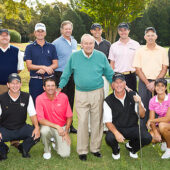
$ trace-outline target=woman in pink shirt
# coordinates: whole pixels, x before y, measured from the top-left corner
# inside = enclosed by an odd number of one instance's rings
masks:
[[[167,82],[165,79],[161,78],[155,81],[155,90],[157,94],[157,95],[152,98],[149,103],[149,108],[150,112],[149,119],[147,123],[148,130],[149,128],[150,130],[150,134],[151,134],[153,138],[152,141],[153,143],[162,142],[162,146],[161,147],[162,151],[165,151],[161,158],[163,159],[167,159],[170,158],[170,115],[170,92],[168,95],[167,92]],[[158,118],[155,117],[159,116],[158,117]]]

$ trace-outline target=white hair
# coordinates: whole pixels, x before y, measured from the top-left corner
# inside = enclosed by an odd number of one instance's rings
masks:
[[[91,39],[95,42],[95,40],[93,36],[89,34],[83,34],[81,38],[81,44],[83,42],[86,37],[87,37]]]

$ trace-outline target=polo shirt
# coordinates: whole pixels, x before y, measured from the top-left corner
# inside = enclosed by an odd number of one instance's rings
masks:
[[[135,71],[135,69],[132,65],[134,58],[135,53],[136,51],[140,46],[140,45],[137,41],[130,39],[129,40],[126,44],[121,42],[120,40],[119,40],[111,45],[109,54],[109,58],[110,60],[115,62],[115,66],[114,71],[117,72],[123,73],[124,72],[131,71]]]
[[[149,79],[155,80],[160,73],[162,69],[162,65],[166,65],[167,66],[169,65],[168,56],[166,49],[158,45],[155,46],[152,50],[147,47],[147,45],[145,45],[137,50],[135,55],[133,63],[133,67],[141,68],[146,78]]]
[[[169,107],[170,107],[170,93],[166,95],[163,102],[161,103],[159,103],[157,95],[155,96],[151,99],[150,98],[149,106],[149,110],[153,111],[160,117],[165,117]]]
[[[44,93],[43,93],[37,97],[36,102],[36,108],[37,116],[38,120],[46,119],[47,120],[62,127],[67,124],[67,118],[72,117],[73,115],[68,99],[68,98],[65,94],[61,92],[57,95],[57,91],[54,100],[50,100],[47,96],[45,91]]]
[[[52,44],[45,41],[45,44],[42,46],[40,46],[36,41],[31,44],[27,45],[25,52],[24,60],[32,60],[32,64],[37,65],[41,65],[48,66],[52,65],[52,61],[58,59],[58,57],[56,53],[55,46]],[[39,74],[35,73],[38,71],[37,70],[30,70],[30,76],[36,76]],[[48,74],[46,73],[43,75],[48,76]]]
[[[64,69],[72,53],[77,50],[77,42],[71,35],[70,39],[71,37],[71,43],[67,42],[69,41],[67,40],[62,36],[60,36],[60,37],[53,41],[52,44],[55,46],[58,58],[58,66],[55,70],[55,71],[59,71],[63,72]]]
[[[104,53],[108,59],[108,57],[111,44],[110,42],[102,38],[102,40],[99,44],[96,40],[95,42],[95,46],[94,49],[98,50]]]

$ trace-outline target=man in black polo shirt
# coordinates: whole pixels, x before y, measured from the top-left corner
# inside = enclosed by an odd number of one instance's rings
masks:
[[[123,143],[126,138],[130,141],[124,145],[126,148],[129,152],[130,157],[134,158],[138,158],[137,152],[140,150],[139,131],[137,111],[137,102],[139,105],[139,114],[142,119],[145,115],[145,109],[142,104],[140,96],[139,96],[133,91],[127,92],[125,89],[126,83],[124,74],[118,73],[113,76],[112,83],[112,89],[114,90],[112,94],[111,94],[105,99],[104,104],[104,115],[103,120],[109,130],[106,135],[106,142],[112,149],[112,155],[113,159],[119,159],[120,157],[120,151],[119,142]],[[141,141],[142,147],[150,143],[152,139],[151,135],[144,129],[141,126]]]
[[[1,95],[0,96],[0,160],[4,160],[7,159],[7,154],[9,150],[8,146],[4,143],[13,140],[23,140],[23,143],[19,144],[18,149],[24,158],[28,158],[30,157],[29,153],[28,153],[32,146],[36,144],[39,140],[40,136],[40,132],[35,110],[32,98],[29,94],[24,92],[20,91],[21,85],[21,79],[18,74],[14,73],[13,73],[9,75],[7,85],[9,89],[9,91]],[[27,115],[27,111],[29,115],[31,120],[34,127],[30,125],[26,124]]]

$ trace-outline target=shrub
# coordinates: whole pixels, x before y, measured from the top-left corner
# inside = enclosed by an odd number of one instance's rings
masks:
[[[14,42],[21,43],[21,37],[20,33],[15,30],[8,30],[10,31],[10,35],[11,39],[10,42]]]

